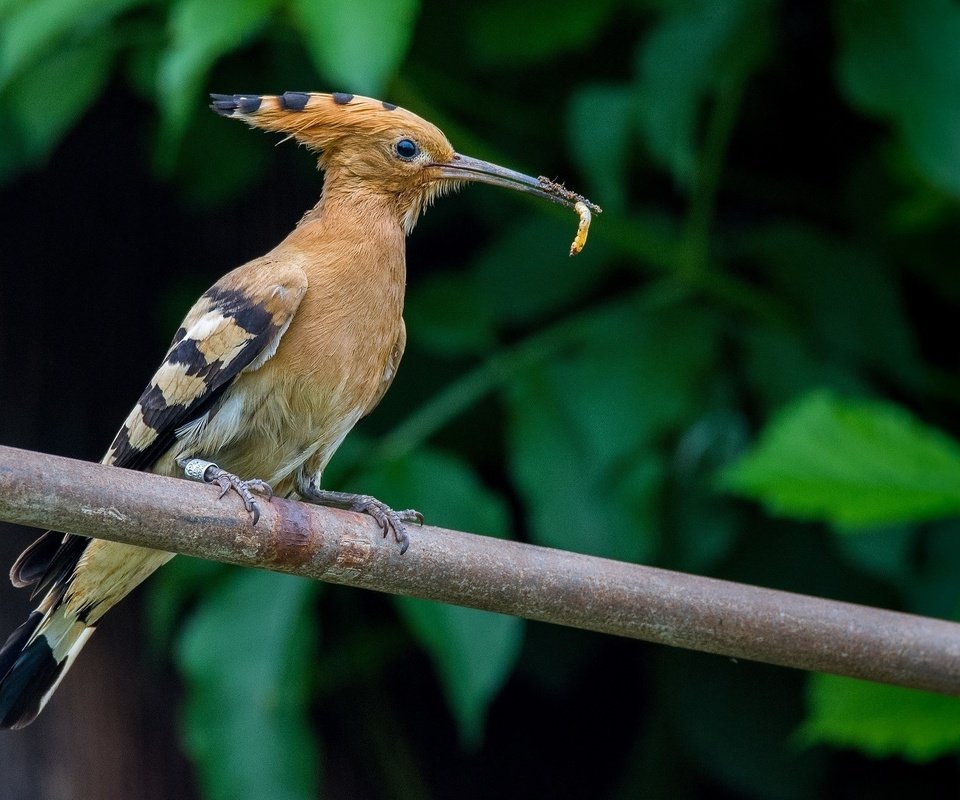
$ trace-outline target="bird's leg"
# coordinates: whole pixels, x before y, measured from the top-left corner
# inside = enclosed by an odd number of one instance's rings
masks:
[[[421,526],[425,517],[418,511],[413,509],[397,511],[372,496],[367,495],[333,491],[321,489],[316,483],[315,479],[305,480],[300,479],[297,492],[306,500],[312,503],[367,514],[375,520],[383,532],[384,537],[391,533],[399,545],[401,555],[408,549],[409,541],[405,523],[415,523]]]
[[[192,457],[184,457],[177,460],[177,465],[183,468],[186,478],[206,483],[216,483],[221,489],[220,498],[224,497],[231,489],[236,492],[243,502],[245,508],[251,515],[254,526],[258,522],[260,515],[259,505],[253,495],[254,491],[265,494],[269,502],[273,495],[272,487],[264,481],[259,479],[243,480],[236,475],[222,469],[215,463]]]

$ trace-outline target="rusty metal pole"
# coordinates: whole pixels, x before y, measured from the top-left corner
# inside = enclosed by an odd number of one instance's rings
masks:
[[[0,446],[0,520],[81,534],[237,564],[290,573],[331,582],[480,608],[538,620],[735,657],[960,695],[960,624],[619,562],[427,526],[413,531],[411,547],[402,557],[393,542],[385,542],[369,517],[278,499],[266,504],[256,528],[234,496],[218,501],[215,487]]]

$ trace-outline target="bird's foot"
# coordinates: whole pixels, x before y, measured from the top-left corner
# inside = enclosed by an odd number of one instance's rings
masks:
[[[252,492],[257,492],[266,496],[268,502],[273,496],[272,487],[265,481],[258,479],[243,480],[234,474],[222,469],[214,463],[195,458],[179,459],[178,464],[184,471],[187,478],[207,483],[216,484],[222,489],[219,498],[223,498],[231,490],[235,491],[242,501],[247,512],[251,515],[253,525],[256,525],[260,517],[260,507]]]
[[[381,501],[369,495],[323,490],[311,483],[309,486],[301,486],[299,490],[304,499],[316,504],[339,508],[369,515],[373,518],[381,529],[385,538],[391,534],[400,547],[400,555],[408,549],[410,542],[405,523],[415,523],[422,526],[424,519],[423,514],[414,509],[409,509],[397,511]]]

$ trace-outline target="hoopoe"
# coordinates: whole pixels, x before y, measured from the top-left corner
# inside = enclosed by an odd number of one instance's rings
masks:
[[[405,238],[434,198],[467,182],[481,182],[523,191],[583,211],[600,209],[564,187],[456,153],[438,127],[393,104],[353,95],[289,92],[279,96],[212,95],[212,108],[219,114],[292,137],[316,152],[325,177],[320,200],[274,250],[226,274],[204,293],[187,314],[161,364],[101,460],[106,464],[215,483],[239,496],[256,525],[260,510],[254,492],[269,498],[273,493],[370,514],[405,552],[409,541],[405,523],[423,520],[416,511],[395,511],[375,498],[320,489],[320,475],[351,427],[375,407],[393,381],[404,347]],[[36,609],[0,648],[0,728],[21,728],[34,720],[105,613],[173,555],[169,553],[49,531],[27,548],[11,568],[11,582],[43,597]]]

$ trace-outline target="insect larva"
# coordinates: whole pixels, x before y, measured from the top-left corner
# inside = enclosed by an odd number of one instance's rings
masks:
[[[570,256],[573,256],[581,252],[587,240],[589,228],[592,217],[591,212],[587,205],[582,201],[578,201],[573,208],[579,214],[579,225],[574,239],[570,248]]]

